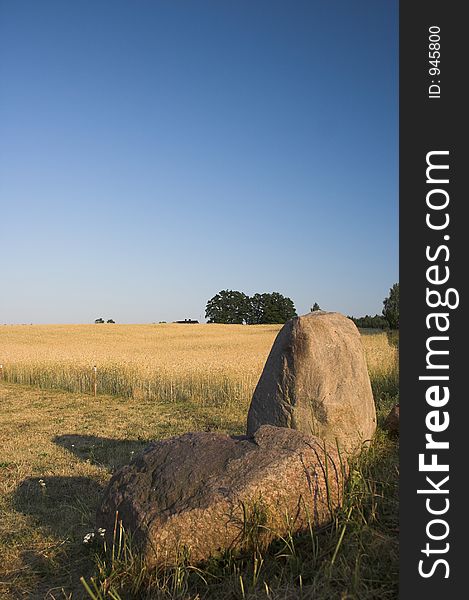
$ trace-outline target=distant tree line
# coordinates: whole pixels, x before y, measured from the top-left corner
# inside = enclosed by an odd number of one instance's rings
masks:
[[[399,329],[399,283],[395,283],[390,289],[389,296],[383,300],[383,308],[382,315],[371,316],[367,315],[359,318],[350,317],[357,327],[363,328],[392,329]]]
[[[114,323],[116,322],[112,319],[108,319],[106,322],[103,318],[99,318],[95,319],[95,324],[108,323]]]
[[[205,316],[209,323],[242,324],[273,324],[284,323],[293,317],[297,315],[293,301],[277,292],[267,293],[257,293],[250,297],[242,292],[231,290],[222,290],[207,302]]]
[[[377,314],[373,316],[367,315],[357,318],[352,316],[348,317],[354,322],[357,327],[362,328],[385,329],[389,328],[388,321],[381,315]]]

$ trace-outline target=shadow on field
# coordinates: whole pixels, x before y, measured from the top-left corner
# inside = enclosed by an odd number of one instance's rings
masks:
[[[91,576],[94,567],[90,556],[95,551],[82,543],[86,534],[95,530],[95,517],[97,508],[103,496],[105,484],[97,478],[84,476],[45,476],[41,477],[28,477],[19,484],[15,492],[13,502],[17,511],[33,518],[33,527],[40,531],[40,543],[34,543],[21,554],[24,572],[34,574],[35,589],[26,586],[24,593],[28,598],[56,600],[65,596],[59,590],[72,590],[74,599],[83,597],[83,589],[79,580],[80,576]],[[100,466],[110,473],[127,464],[149,444],[149,439],[123,440],[86,435],[67,434],[54,437],[53,442],[71,453],[84,462]],[[11,583],[11,589],[15,589],[15,584]],[[48,592],[52,589],[58,594]],[[50,540],[51,535],[56,541]]]
[[[82,586],[78,577],[92,572],[93,566],[89,559],[90,551],[83,543],[83,535],[95,529],[95,513],[104,491],[104,485],[94,479],[84,476],[51,476],[42,478],[36,477],[29,477],[20,483],[15,492],[13,500],[14,506],[18,512],[30,516],[33,520],[32,526],[40,532],[39,537],[35,534],[31,536],[31,543],[24,543],[25,549],[21,554],[21,578],[7,582],[12,598],[21,597],[50,600],[68,597],[60,589],[75,591],[73,597],[82,598]]]
[[[24,480],[17,488],[14,501],[16,509],[23,513],[34,516],[38,521],[40,526],[46,528],[52,533],[61,538],[75,538],[78,531],[94,527],[94,512],[103,494],[104,486],[92,478],[82,476],[68,477],[53,476],[43,478],[31,477]]]
[[[140,453],[150,444],[150,440],[122,440],[110,438],[105,438],[89,435],[65,434],[53,438],[53,442],[71,452],[80,459],[105,468],[109,471],[113,472],[122,466],[129,463],[134,457]]]

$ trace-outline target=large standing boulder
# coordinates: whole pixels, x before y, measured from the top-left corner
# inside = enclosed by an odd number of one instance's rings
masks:
[[[358,330],[353,322],[341,314],[321,311],[314,311],[307,315],[293,318],[285,324],[276,338],[253,396],[248,415],[247,432],[250,436],[262,425],[267,424],[295,429],[314,435],[332,444],[337,443],[341,451],[352,453],[358,450],[361,444],[372,437],[376,427],[376,412],[363,348]]]
[[[227,549],[240,548],[252,538],[261,537],[270,542],[271,537],[323,525],[331,520],[332,511],[340,504],[346,467],[335,449],[327,449],[319,440],[298,431],[264,425],[258,429],[253,437],[242,436],[236,437],[208,432],[190,433],[155,443],[130,464],[120,469],[111,479],[97,513],[97,525],[104,528],[110,542],[117,517],[139,548],[148,566],[172,563],[184,548],[189,549],[191,561],[198,562]]]

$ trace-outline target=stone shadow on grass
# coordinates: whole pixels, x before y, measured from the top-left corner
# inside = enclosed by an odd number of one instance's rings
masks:
[[[104,491],[104,483],[86,476],[45,476],[41,477],[28,477],[19,484],[13,496],[13,503],[17,512],[27,515],[33,520],[32,526],[40,532],[39,537],[33,536],[29,544],[26,539],[21,554],[22,565],[20,570],[27,580],[24,585],[28,599],[50,599],[66,597],[73,592],[73,597],[79,598],[84,597],[80,576],[89,577],[94,571],[92,556],[95,549],[84,545],[83,540],[86,534],[95,530],[95,517],[97,508]],[[17,586],[14,580],[7,582],[9,589],[13,592]],[[68,594],[62,594],[61,589],[65,590]]]
[[[151,440],[140,439],[134,440],[127,440],[99,437],[90,435],[68,434],[53,437],[53,442],[69,451],[82,460],[86,461],[104,468],[112,473],[122,466],[129,463],[132,459],[143,451],[151,442]]]
[[[37,521],[38,525],[45,528],[52,534],[61,538],[76,539],[81,533],[93,530],[95,523],[95,513],[99,502],[104,492],[104,485],[92,478],[83,476],[51,476],[42,478],[36,477],[29,477],[22,481],[16,490],[14,500],[15,507],[19,512],[33,516]]]
[[[149,445],[150,440],[141,439],[133,440],[123,440],[86,435],[72,434],[65,434],[54,437],[52,441],[83,461],[102,467],[109,473],[109,477],[104,474],[95,478],[86,476],[56,476],[28,477],[20,483],[14,494],[13,502],[17,511],[29,516],[34,520],[34,526],[43,531],[46,536],[53,536],[56,540],[49,549],[50,541],[46,542],[47,551],[33,543],[21,556],[26,572],[35,572],[38,582],[38,587],[30,598],[53,598],[58,596],[46,594],[50,588],[72,590],[80,597],[83,589],[79,579],[80,575],[89,576],[93,573],[93,562],[91,558],[97,547],[83,544],[85,534],[96,531],[96,511],[111,473],[129,462]]]

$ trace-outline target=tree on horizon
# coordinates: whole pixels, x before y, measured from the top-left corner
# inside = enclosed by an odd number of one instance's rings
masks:
[[[384,317],[387,321],[391,329],[399,329],[399,284],[397,281],[390,289],[389,296],[384,299],[383,302],[384,307],[382,313]]]

